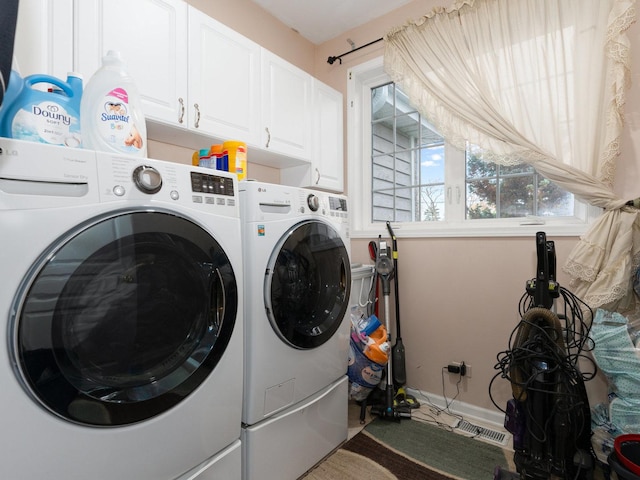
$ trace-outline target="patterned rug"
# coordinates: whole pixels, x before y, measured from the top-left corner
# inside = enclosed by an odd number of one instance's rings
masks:
[[[399,423],[376,419],[306,475],[304,480],[360,480],[364,478],[375,480],[483,480],[492,479],[495,466],[508,466],[511,453],[498,447],[470,438],[415,420],[404,420]]]

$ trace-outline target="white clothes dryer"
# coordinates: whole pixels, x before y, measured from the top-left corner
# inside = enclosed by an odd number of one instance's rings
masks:
[[[16,480],[40,478],[105,480],[114,478],[142,480],[232,478],[239,478],[241,457],[240,433],[243,359],[242,350],[243,280],[237,179],[231,174],[149,159],[0,139],[0,260],[4,274],[0,291],[0,307],[6,339],[1,344],[0,378],[4,388],[0,401],[0,446],[5,454],[0,465],[0,478]]]
[[[345,196],[305,189],[250,181],[240,183],[240,194],[245,274],[245,360],[243,410],[243,479],[295,479],[346,439],[348,390],[346,379],[349,344],[349,322],[347,318],[351,285],[350,270],[347,200]]]

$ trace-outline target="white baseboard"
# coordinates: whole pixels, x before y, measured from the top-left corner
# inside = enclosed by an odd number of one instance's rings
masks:
[[[496,409],[492,410],[487,409],[463,402],[455,400],[448,407],[451,412],[470,420],[477,420],[498,431],[508,433],[504,427],[504,414]],[[421,391],[416,389],[406,388],[407,393],[413,395],[422,403],[428,401],[438,407],[443,409],[447,407],[447,404],[450,400],[446,399],[440,395]]]

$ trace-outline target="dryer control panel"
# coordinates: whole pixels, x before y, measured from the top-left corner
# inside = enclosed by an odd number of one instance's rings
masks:
[[[335,225],[347,236],[349,219],[348,214],[348,198],[343,195],[317,190],[253,181],[244,181],[239,183],[242,198],[241,207],[245,222],[264,222],[275,221],[287,218],[298,218],[307,216],[322,217]]]
[[[344,197],[333,196],[329,196],[329,200],[330,210],[334,212],[342,212],[347,213],[347,199]]]
[[[347,198],[344,196],[332,194],[325,192],[300,189],[299,201],[301,206],[299,210],[302,213],[312,213],[317,214],[338,220],[348,220]]]

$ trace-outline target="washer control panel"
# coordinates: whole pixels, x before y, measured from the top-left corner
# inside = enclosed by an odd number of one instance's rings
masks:
[[[222,176],[215,174],[191,171],[191,180],[192,192],[203,193],[209,193],[227,196],[235,196],[234,183],[232,178]]]
[[[180,204],[187,207],[207,210],[218,214],[236,216],[240,214],[237,199],[237,178],[233,173],[217,171],[205,168],[152,159],[147,159],[96,151],[100,194],[102,201],[135,200],[139,202],[159,204],[164,202],[171,205]]]

